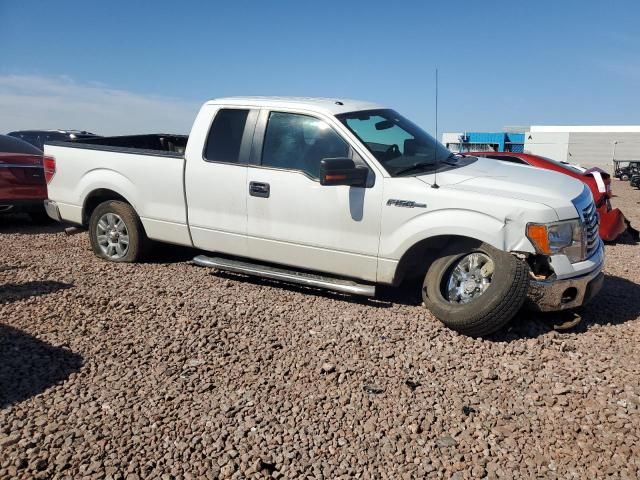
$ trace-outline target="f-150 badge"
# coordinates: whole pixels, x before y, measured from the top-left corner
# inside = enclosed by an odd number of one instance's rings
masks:
[[[392,206],[408,208],[426,208],[427,206],[426,204],[422,203],[418,203],[414,201],[403,200],[395,199],[389,199],[387,202],[387,206]]]

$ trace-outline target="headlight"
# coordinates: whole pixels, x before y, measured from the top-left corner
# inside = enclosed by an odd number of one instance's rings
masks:
[[[572,264],[584,260],[584,232],[582,226],[578,220],[565,221],[546,224],[539,224],[529,223],[527,226],[527,237],[532,243],[538,252],[542,254],[549,255],[563,254],[567,256]]]

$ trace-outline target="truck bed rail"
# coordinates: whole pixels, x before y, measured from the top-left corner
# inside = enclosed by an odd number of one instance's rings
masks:
[[[65,147],[104,151],[111,151],[125,153],[130,153],[159,156],[183,158],[188,139],[188,135],[158,134],[145,134],[143,135],[135,135],[91,138],[75,140],[76,141],[64,141],[46,142],[47,145],[61,146]]]

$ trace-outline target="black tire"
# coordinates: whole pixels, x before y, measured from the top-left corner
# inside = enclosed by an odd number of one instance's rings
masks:
[[[92,248],[95,254],[99,257],[109,261],[116,262],[132,263],[143,260],[148,251],[150,242],[146,235],[144,228],[138,216],[132,206],[122,201],[111,200],[99,204],[94,210],[91,215],[89,223],[89,235]],[[129,242],[124,255],[119,258],[114,258],[106,254],[102,249],[99,243],[98,236],[98,223],[101,218],[108,213],[116,214],[124,222],[128,236]]]
[[[476,337],[489,335],[503,328],[518,312],[526,299],[529,283],[529,270],[528,265],[511,254],[497,249],[485,243],[472,241],[461,241],[445,249],[431,265],[424,278],[422,296],[426,307],[441,321],[448,327],[463,334]],[[478,297],[465,304],[450,302],[444,295],[444,285],[456,263],[465,256],[474,252],[481,252],[493,260],[494,270],[488,289]]]

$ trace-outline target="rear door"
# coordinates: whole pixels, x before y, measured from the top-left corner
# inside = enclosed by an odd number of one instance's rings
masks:
[[[189,225],[194,246],[205,250],[243,256],[247,255],[247,167],[251,149],[251,144],[258,111],[245,108],[221,108],[211,105],[203,108],[199,115],[208,115],[212,120],[208,129],[192,133],[185,155],[186,161],[185,183]]]
[[[251,257],[275,263],[375,281],[376,275],[383,182],[328,121],[315,116],[296,112],[262,110],[256,129],[253,165],[249,167],[247,180],[248,248]],[[369,167],[370,171],[367,187],[323,186],[319,184],[319,165],[322,158],[352,157],[355,162]]]

